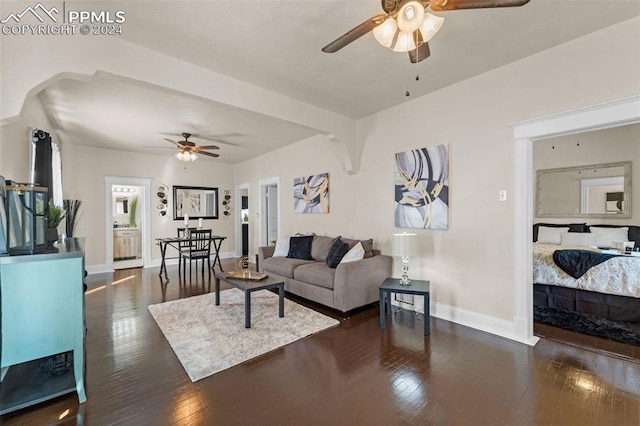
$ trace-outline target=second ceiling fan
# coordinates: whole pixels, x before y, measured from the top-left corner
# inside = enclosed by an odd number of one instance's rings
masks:
[[[196,154],[200,154],[212,157],[219,157],[219,154],[208,152],[204,150],[216,150],[220,148],[215,145],[200,146],[188,140],[193,135],[185,132],[181,134],[185,140],[179,141],[175,141],[167,138],[163,139],[177,146],[180,151],[175,155],[179,160],[185,162],[191,162],[196,160],[197,158]]]
[[[443,11],[463,9],[493,8],[502,7],[518,7],[527,3],[531,0],[381,0],[383,13],[373,16],[322,48],[325,53],[334,53],[359,38],[372,31],[377,41],[382,45],[398,52],[407,52],[412,63],[420,62],[430,56],[428,41],[437,33],[445,19],[428,13],[425,9],[429,8],[433,11]]]

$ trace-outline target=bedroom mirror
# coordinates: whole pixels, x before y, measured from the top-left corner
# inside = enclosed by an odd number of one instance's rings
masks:
[[[173,186],[174,216],[174,220],[179,220],[184,219],[184,215],[188,215],[189,219],[196,219],[200,218],[207,219],[218,219],[218,188],[210,187],[182,186]]]
[[[536,216],[540,217],[571,218],[631,218],[631,162],[611,163],[541,170],[537,171]]]

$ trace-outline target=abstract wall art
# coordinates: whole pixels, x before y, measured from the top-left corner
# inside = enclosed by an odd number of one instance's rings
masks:
[[[448,212],[449,198],[448,167],[449,163],[448,147],[445,143],[435,146],[396,153],[395,158],[394,190],[395,198],[395,226],[402,228],[448,229]]]
[[[314,175],[301,177],[294,179],[294,213],[329,213],[329,182],[328,173],[324,173]]]

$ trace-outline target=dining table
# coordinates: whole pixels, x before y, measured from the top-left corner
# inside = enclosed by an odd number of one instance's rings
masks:
[[[165,279],[169,282],[166,263],[167,258],[166,255],[168,247],[172,247],[180,254],[181,244],[183,248],[185,243],[189,243],[194,240],[186,236],[182,237],[174,236],[175,237],[156,238],[155,243],[159,246],[161,253],[161,266],[159,274],[161,277],[164,272]],[[213,271],[217,263],[222,272],[224,272],[222,266],[220,256],[220,249],[222,242],[228,237],[216,235],[211,235],[211,250],[214,257],[211,267]]]

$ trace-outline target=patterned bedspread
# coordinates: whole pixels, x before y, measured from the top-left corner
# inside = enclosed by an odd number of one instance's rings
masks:
[[[553,285],[580,289],[604,293],[640,298],[640,257],[622,256],[617,256],[595,266],[589,269],[582,277],[575,279],[563,271],[553,261],[553,251],[560,249],[585,249],[585,247],[572,247],[549,244],[533,243],[533,283]]]

